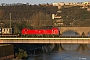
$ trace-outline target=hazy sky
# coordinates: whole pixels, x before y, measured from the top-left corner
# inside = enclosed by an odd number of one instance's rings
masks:
[[[0,0],[0,4],[3,3],[25,3],[36,4],[43,3],[47,3],[60,2],[81,2],[90,1],[90,0]]]

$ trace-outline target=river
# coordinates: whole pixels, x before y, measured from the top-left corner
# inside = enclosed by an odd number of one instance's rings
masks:
[[[78,48],[80,44],[62,44],[62,47],[66,50],[62,50],[58,51],[60,50],[56,51],[53,51],[49,53],[45,53],[44,51],[44,53],[40,53],[40,52],[37,54],[35,54],[35,53],[31,55],[31,53],[29,56],[27,60],[90,60],[90,50],[77,50],[77,48]],[[64,36],[79,36],[79,34],[73,31],[68,31],[66,32],[65,32],[61,35]],[[87,46],[90,48],[90,47],[89,43]],[[87,35],[90,36],[90,33]]]
[[[32,57],[31,56],[26,60],[90,60],[90,51],[77,51],[79,52],[73,51],[61,51],[63,52],[57,51],[59,52],[53,52],[49,54],[44,54],[46,53],[39,54]]]

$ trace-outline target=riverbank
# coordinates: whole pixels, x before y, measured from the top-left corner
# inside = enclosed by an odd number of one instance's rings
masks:
[[[0,60],[2,60],[14,58],[14,46],[11,44],[0,44],[0,54],[1,52],[0,56]]]

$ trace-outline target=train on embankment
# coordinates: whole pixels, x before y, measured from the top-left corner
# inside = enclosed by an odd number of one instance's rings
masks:
[[[22,33],[14,34],[14,28],[0,28],[0,36],[3,37],[8,37],[6,36],[11,37],[13,36],[14,38],[15,36],[18,37],[23,36],[36,35],[34,36],[43,35],[41,36],[48,35],[52,35],[52,36],[56,35],[60,35],[60,30],[57,28],[45,29],[33,29],[23,28],[20,32]]]

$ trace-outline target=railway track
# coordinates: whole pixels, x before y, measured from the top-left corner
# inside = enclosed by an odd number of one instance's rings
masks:
[[[7,37],[14,38],[12,37],[19,38],[17,37],[22,38],[90,38],[90,36],[36,36],[32,35],[28,36],[24,36],[14,35],[0,35],[0,38],[6,37],[7,39]]]

